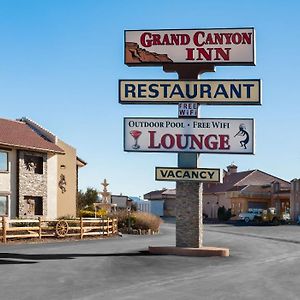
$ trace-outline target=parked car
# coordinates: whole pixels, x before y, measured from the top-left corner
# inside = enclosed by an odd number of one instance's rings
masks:
[[[269,224],[276,225],[283,224],[287,224],[291,222],[291,218],[289,212],[280,212],[274,207],[270,207],[269,209],[263,210],[261,214],[254,217],[254,221],[258,224]]]
[[[240,213],[239,215],[239,219],[246,222],[247,223],[254,220],[255,216],[260,216],[262,214],[263,210],[264,209],[258,209],[252,208],[254,209],[248,209],[248,211],[243,213]]]
[[[288,224],[290,224],[292,220],[291,219],[290,213],[288,211],[286,212],[281,213],[281,223]]]

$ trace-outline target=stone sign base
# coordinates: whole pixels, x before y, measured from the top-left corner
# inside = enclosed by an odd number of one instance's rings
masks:
[[[199,256],[204,257],[215,256],[228,257],[229,255],[229,250],[228,248],[206,247],[195,248],[179,247],[170,246],[162,247],[151,247],[150,245],[149,249],[149,253],[151,254],[162,255],[170,255],[191,256]]]

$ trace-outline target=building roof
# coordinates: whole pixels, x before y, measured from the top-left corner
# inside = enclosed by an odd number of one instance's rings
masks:
[[[144,199],[151,200],[161,200],[162,198],[162,193],[167,190],[165,189],[161,189],[163,190],[158,190],[152,191],[148,193],[144,194]]]
[[[281,187],[289,187],[290,183],[289,182],[259,170],[255,169],[256,170],[251,170],[247,171],[232,173],[228,175],[225,175],[223,179],[223,183],[211,184],[204,184],[204,193],[223,193],[229,191],[239,191],[243,189],[247,186],[256,186],[270,184],[274,182],[279,182]]]
[[[42,137],[29,127],[25,122],[19,121],[14,121],[0,118],[0,146],[8,147],[12,147],[21,149],[25,149],[35,151],[48,152],[64,154],[64,151],[54,143],[49,141]]]
[[[77,166],[81,168],[82,167],[86,166],[87,164],[87,162],[82,159],[81,158],[77,156],[76,158],[76,162]]]
[[[256,190],[265,187],[270,187],[273,182],[279,182],[281,190],[287,189],[291,186],[289,182],[275,176],[269,174],[260,170],[255,169],[246,171],[229,173],[224,171],[225,175],[223,179],[223,183],[203,183],[203,193],[206,194],[223,193],[232,191],[236,191],[240,192],[244,190],[249,187],[254,187],[252,188]],[[150,200],[158,200],[176,197],[176,189],[164,189],[160,190],[152,191],[144,195],[144,198]]]
[[[167,189],[163,191],[162,194],[168,197],[168,196],[172,196],[176,195],[176,189]]]

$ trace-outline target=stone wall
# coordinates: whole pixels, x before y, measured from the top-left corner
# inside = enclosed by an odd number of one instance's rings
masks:
[[[42,207],[43,215],[46,216],[47,214],[47,154],[43,153],[24,151],[19,151],[18,159],[19,165],[19,178],[18,182],[19,186],[19,217],[28,218],[37,217],[34,212],[34,206],[35,204],[33,200],[29,200],[28,197],[32,197],[32,199],[35,197],[42,197]],[[30,156],[38,158],[42,158],[42,174],[36,174],[35,169],[34,163],[31,164],[25,163],[25,156]]]
[[[203,184],[199,184],[198,182],[177,182],[176,187],[176,247],[186,247],[197,248],[202,246],[203,235],[202,212],[202,190]]]

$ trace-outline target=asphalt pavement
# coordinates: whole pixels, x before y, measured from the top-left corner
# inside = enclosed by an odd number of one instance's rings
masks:
[[[0,300],[69,299],[99,299],[116,300],[120,299],[141,300],[153,299],[157,300],[230,299],[300,299],[300,226],[295,225],[273,226],[237,226],[222,224],[205,225],[205,234],[204,245],[209,246],[229,247],[231,257],[208,257],[152,256],[147,253],[148,246],[170,246],[175,244],[175,225],[171,222],[163,224],[160,235],[148,236],[139,236],[125,235],[109,239],[37,244],[28,244],[0,245]]]

